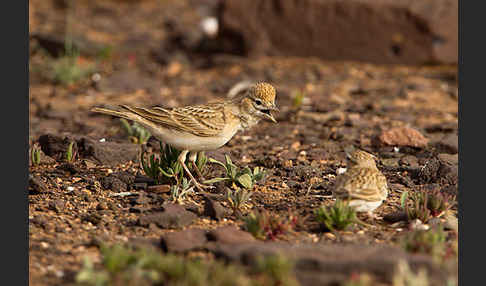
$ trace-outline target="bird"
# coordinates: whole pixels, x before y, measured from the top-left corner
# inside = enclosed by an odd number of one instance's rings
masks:
[[[358,212],[366,212],[372,218],[374,218],[373,211],[385,201],[389,192],[386,177],[377,169],[375,161],[375,156],[362,150],[357,149],[350,152],[346,152],[348,161],[347,165],[348,169],[345,173],[339,175],[336,179],[335,187],[332,192],[334,198],[344,200],[349,202],[349,206],[353,207]]]
[[[264,82],[259,82],[254,84],[244,92],[223,101],[213,102],[201,105],[196,105],[172,108],[154,107],[149,108],[121,105],[115,108],[95,107],[90,110],[94,112],[101,113],[134,121],[143,126],[157,139],[182,151],[177,159],[186,173],[199,191],[212,187],[198,182],[191,173],[185,163],[187,155],[189,154],[189,162],[194,166],[199,152],[215,150],[226,144],[237,132],[248,129],[258,124],[263,119],[277,123],[271,111],[278,111],[275,101],[276,97],[276,90],[271,84]],[[199,171],[197,175],[201,177]]]

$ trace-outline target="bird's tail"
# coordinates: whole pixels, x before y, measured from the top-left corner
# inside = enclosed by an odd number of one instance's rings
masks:
[[[136,120],[138,119],[136,115],[129,111],[119,110],[112,109],[108,108],[99,107],[95,107],[90,110],[93,112],[101,113],[118,117],[130,120]]]

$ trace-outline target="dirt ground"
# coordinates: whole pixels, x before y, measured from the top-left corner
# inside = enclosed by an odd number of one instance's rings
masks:
[[[65,15],[70,11],[58,1],[30,1],[31,14],[31,35],[42,35],[30,41],[30,146],[49,146],[39,140],[44,135],[60,138],[75,138],[79,154],[72,163],[65,163],[62,157],[43,156],[40,164],[29,168],[34,179],[29,190],[29,269],[31,285],[71,285],[82,264],[83,257],[90,256],[96,263],[101,260],[96,240],[112,243],[144,239],[159,240],[163,234],[172,231],[153,224],[143,225],[139,223],[141,216],[157,211],[169,196],[139,181],[144,175],[138,160],[138,146],[132,147],[118,119],[89,112],[92,106],[123,104],[172,107],[203,103],[224,98],[228,90],[241,80],[265,81],[274,85],[277,91],[278,123],[262,122],[251,130],[237,134],[226,146],[206,154],[221,161],[227,153],[238,166],[263,166],[267,171],[267,178],[256,186],[251,201],[243,209],[243,215],[254,209],[263,209],[284,216],[291,210],[306,218],[295,233],[279,239],[293,243],[306,242],[333,244],[396,245],[404,227],[379,219],[373,222],[374,227],[358,226],[344,233],[338,238],[317,228],[311,214],[318,206],[332,204],[331,191],[339,168],[346,167],[345,147],[352,145],[377,155],[379,169],[385,174],[391,191],[387,200],[376,212],[379,218],[399,210],[401,193],[438,189],[449,194],[457,194],[457,145],[458,111],[457,66],[379,66],[371,64],[350,62],[331,62],[310,58],[245,58],[227,55],[200,55],[168,49],[172,26],[181,27],[184,34],[197,24],[204,13],[191,1],[78,1],[70,19],[72,33],[76,36],[82,35],[81,43],[96,43],[110,50],[110,57],[102,57],[82,51],[77,63],[82,66],[96,65],[96,69],[88,77],[69,85],[58,84],[49,77],[48,64],[57,58],[49,53],[43,40],[48,37],[64,39]],[[221,221],[204,215],[204,196],[192,194],[184,206],[198,216],[188,228],[214,229],[224,225],[242,226],[242,220],[228,213]],[[378,136],[392,127],[413,127],[429,140],[425,147],[385,145]],[[134,160],[125,160],[127,156],[101,162],[89,156],[82,138],[91,138],[94,149],[103,137],[106,142],[123,143],[121,151],[135,152]],[[206,177],[211,178],[221,174],[221,168],[212,165]],[[296,106],[293,99],[299,94],[305,94],[302,105]],[[153,152],[158,142],[152,137],[147,144]],[[115,193],[130,191],[136,195],[119,196]],[[220,187],[213,191],[216,197],[222,194]],[[221,199],[221,204],[228,209],[228,203]]]

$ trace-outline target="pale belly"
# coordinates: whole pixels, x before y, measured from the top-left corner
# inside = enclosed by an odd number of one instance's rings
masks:
[[[214,150],[219,148],[225,144],[235,135],[239,128],[235,126],[221,132],[221,135],[212,137],[200,137],[189,133],[167,130],[160,131],[153,128],[150,128],[147,126],[152,135],[156,138],[162,142],[170,145],[180,150],[199,151],[205,151]]]
[[[357,212],[368,212],[373,211],[382,204],[382,201],[375,201],[373,202],[361,200],[351,200],[349,204],[349,206],[354,207]]]

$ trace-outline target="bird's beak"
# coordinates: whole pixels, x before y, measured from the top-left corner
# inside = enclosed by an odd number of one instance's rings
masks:
[[[265,114],[265,117],[272,121],[272,122],[277,123],[276,119],[274,118],[272,114]]]

